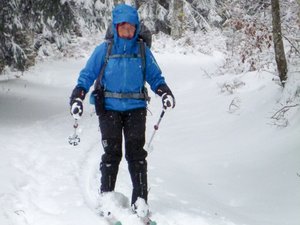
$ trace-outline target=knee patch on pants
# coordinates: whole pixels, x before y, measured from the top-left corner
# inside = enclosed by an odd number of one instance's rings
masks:
[[[109,164],[114,163],[120,164],[118,163],[121,161],[122,155],[122,140],[114,139],[104,139],[106,140],[102,140],[103,150],[104,148],[104,153],[102,156],[102,162],[105,163]]]

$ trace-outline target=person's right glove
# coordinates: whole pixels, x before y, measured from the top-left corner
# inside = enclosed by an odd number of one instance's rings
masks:
[[[80,119],[83,113],[83,102],[86,93],[84,89],[80,87],[75,87],[70,98],[70,105],[71,107],[70,112],[74,119]]]
[[[156,92],[161,98],[162,96],[162,100],[163,108],[166,109],[171,109],[175,107],[176,101],[175,103],[175,98],[170,89],[166,84],[164,84],[159,86]]]
[[[75,119],[80,119],[83,113],[83,107],[82,100],[79,98],[75,98],[77,99],[73,100],[73,102],[71,106],[71,114],[74,118]]]

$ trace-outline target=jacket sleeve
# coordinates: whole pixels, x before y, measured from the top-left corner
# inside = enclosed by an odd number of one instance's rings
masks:
[[[150,86],[152,91],[156,93],[157,90],[159,86],[166,84],[165,79],[162,75],[161,69],[159,67],[152,53],[148,47],[145,48],[146,54],[145,53],[146,63],[146,80],[147,82]]]
[[[97,78],[100,72],[100,70],[104,63],[107,47],[107,43],[104,43],[98,46],[97,46],[88,60],[85,66],[80,72],[77,82],[77,87],[83,88],[85,91],[87,93],[94,82]]]

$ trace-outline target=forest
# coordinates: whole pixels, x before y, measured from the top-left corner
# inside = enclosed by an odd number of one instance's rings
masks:
[[[54,49],[60,53],[65,54],[79,37],[86,37],[93,33],[104,32],[110,24],[111,11],[115,4],[123,2],[136,6],[144,23],[151,31],[155,35],[162,33],[187,46],[198,46],[202,44],[198,39],[204,36],[214,37],[219,36],[226,38],[226,46],[220,46],[218,50],[227,53],[227,68],[234,68],[235,72],[260,70],[269,68],[275,61],[272,25],[272,9],[270,0],[173,0],[169,1],[163,0],[151,0],[147,1],[139,0],[132,1],[102,0],[34,0],[1,0],[0,23],[0,75],[7,68],[20,71],[24,71],[35,64],[37,57],[51,54],[47,49]],[[280,5],[280,11],[282,32],[280,36],[283,40],[285,47],[285,54],[289,63],[295,64],[299,63],[300,46],[299,21],[299,1],[281,0]]]

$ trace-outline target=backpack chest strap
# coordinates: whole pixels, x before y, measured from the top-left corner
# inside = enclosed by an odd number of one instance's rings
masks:
[[[109,59],[122,58],[140,58],[142,57],[141,54],[113,54],[108,57]]]

